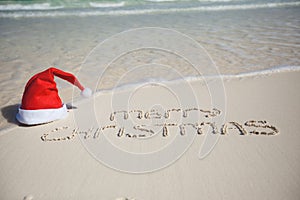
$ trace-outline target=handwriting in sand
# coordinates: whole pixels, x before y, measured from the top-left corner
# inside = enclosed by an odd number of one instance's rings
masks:
[[[162,137],[166,137],[172,134],[171,129],[176,135],[176,133],[182,136],[186,135],[188,131],[195,131],[199,135],[205,135],[204,129],[209,128],[212,134],[228,135],[230,130],[236,130],[237,134],[242,136],[249,135],[262,135],[271,136],[279,134],[278,129],[264,120],[249,120],[243,123],[232,121],[225,123],[221,127],[217,127],[216,123],[212,121],[205,121],[205,119],[211,119],[220,115],[221,111],[215,108],[211,110],[207,110],[195,108],[182,109],[178,108],[173,108],[163,112],[153,109],[149,111],[138,110],[136,109],[128,111],[114,111],[109,116],[109,121],[113,123],[96,128],[92,127],[87,130],[81,130],[77,128],[71,130],[69,135],[61,137],[51,137],[51,134],[70,129],[66,126],[56,128],[42,135],[41,138],[44,141],[61,141],[72,140],[78,135],[83,135],[83,139],[95,139],[99,138],[101,134],[105,134],[109,130],[113,130],[115,135],[120,138],[124,137],[129,138],[141,138],[150,137],[155,134],[161,134]],[[126,130],[126,126],[121,123],[114,123],[117,117],[121,117],[124,121],[129,120],[129,117],[133,117],[139,120],[164,119],[170,119],[172,115],[176,113],[182,115],[183,118],[187,118],[193,112],[201,115],[203,121],[199,122],[195,122],[191,121],[178,124],[170,122],[164,123],[155,123],[150,125],[142,124],[135,125],[131,128],[135,129],[135,133],[130,133]],[[154,127],[160,127],[160,133],[155,132]]]

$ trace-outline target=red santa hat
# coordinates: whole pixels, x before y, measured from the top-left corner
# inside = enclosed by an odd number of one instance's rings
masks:
[[[58,69],[52,67],[48,69],[33,76],[27,83],[23,94],[22,103],[19,109],[19,111],[16,117],[19,122],[23,124],[32,125],[45,123],[64,118],[67,116],[67,108],[65,104],[63,104],[58,94],[58,90],[56,86],[56,82],[54,80],[54,76],[56,76],[67,81],[76,86],[81,90],[81,96],[88,97],[92,95],[92,91],[88,88],[84,88],[73,74],[68,73]]]

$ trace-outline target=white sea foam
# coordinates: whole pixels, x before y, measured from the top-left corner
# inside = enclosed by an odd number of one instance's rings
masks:
[[[106,2],[102,3],[94,2],[89,2],[89,4],[91,7],[100,8],[104,8],[117,7],[121,7],[125,6],[125,2],[123,1],[121,2],[112,3]]]
[[[51,10],[63,8],[63,6],[51,6],[50,3],[42,3],[40,4],[34,4],[26,5],[16,4],[0,5],[0,11],[8,11],[25,10]]]
[[[225,2],[223,3],[232,2],[239,2],[248,1],[246,0],[197,0],[200,2],[207,2],[220,3]]]
[[[237,74],[213,75],[201,77],[195,76],[184,77],[184,80],[187,81],[196,81],[200,79],[203,80],[203,79],[207,80],[219,78],[222,78],[223,81],[234,79],[240,79],[249,77],[253,77],[268,76],[273,74],[289,72],[293,72],[300,71],[300,66],[277,66],[271,68],[254,71],[249,72],[245,72]]]
[[[300,66],[277,66],[268,69],[264,69],[256,71],[250,72],[246,72],[234,75],[222,75],[225,79],[228,78],[240,78],[249,77],[260,76],[271,75],[277,73],[291,72],[300,71]]]
[[[238,10],[246,10],[251,9],[268,8],[272,8],[292,6],[300,6],[300,2],[292,2],[272,3],[256,4],[234,5],[226,5],[204,6],[184,8],[168,8],[164,9],[160,8],[147,9],[117,10],[106,10],[108,11],[100,10],[91,10],[87,9],[83,10],[76,10],[72,11],[56,10],[50,12],[40,11],[28,12],[24,11],[12,12],[0,12],[0,17],[12,17],[16,18],[21,17],[49,17],[72,16],[82,16],[80,17],[89,16],[96,16],[109,15],[113,16],[124,15],[137,15],[141,14],[164,13],[184,12],[199,11],[215,11]]]
[[[241,0],[197,0],[200,2],[221,2],[219,3],[224,2],[232,2],[243,1]]]
[[[217,75],[203,76],[202,77],[196,76],[181,77],[181,78],[169,80],[164,80],[160,78],[157,79],[153,78],[140,81],[122,84],[117,86],[113,88],[101,90],[96,91],[97,94],[105,93],[109,93],[113,90],[115,91],[119,91],[131,89],[139,87],[142,85],[155,85],[159,84],[164,85],[175,83],[179,81],[185,81],[189,82],[194,81],[198,81],[201,83],[205,84],[209,82],[217,79],[221,79],[223,81],[231,81],[229,80],[248,78],[255,77],[268,76],[273,74],[289,72],[293,72],[300,71],[300,66],[278,66],[272,68],[259,70],[257,71],[240,73],[240,74]]]
[[[242,1],[244,0],[197,0],[200,2],[233,2]],[[144,1],[153,2],[159,2],[157,3],[164,2],[175,2],[180,1],[178,2],[187,1],[188,3],[188,0],[146,0]]]
[[[174,2],[178,0],[147,0],[145,1],[152,2],[158,2],[156,3],[165,2]]]

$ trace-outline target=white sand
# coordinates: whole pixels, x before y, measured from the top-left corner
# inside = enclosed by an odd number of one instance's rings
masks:
[[[140,109],[146,111],[151,109],[155,102],[169,109],[177,107],[182,109],[194,107],[191,96],[182,97],[180,105],[170,91],[179,91],[184,90],[188,93],[184,84],[171,84],[166,86],[171,90],[166,90],[162,87],[144,87],[134,91],[129,90],[113,93],[101,94],[94,99],[95,105],[90,113],[91,100],[76,103],[77,109],[71,110],[69,118],[44,125],[29,127],[16,127],[9,131],[1,132],[0,141],[0,158],[1,162],[0,183],[0,193],[1,199],[21,199],[25,197],[33,199],[116,199],[120,197],[125,197],[137,199],[257,199],[297,199],[300,195],[300,148],[298,135],[299,129],[300,72],[287,72],[258,77],[251,77],[226,81],[225,86],[226,99],[220,99],[216,102],[226,102],[220,117],[225,117],[225,122],[233,121],[242,124],[248,134],[241,136],[239,131],[230,129],[228,134],[211,137],[211,130],[207,129],[203,135],[197,135],[192,128],[186,129],[186,134],[182,136],[177,127],[169,128],[169,136],[163,137],[161,130],[153,137],[141,140],[124,136],[120,137],[116,136],[117,129],[108,130],[104,133],[111,142],[123,149],[137,153],[150,151],[177,139],[184,141],[195,136],[195,140],[185,153],[176,161],[167,167],[150,173],[135,174],[122,172],[109,168],[90,155],[83,145],[90,144],[89,148],[99,149],[98,142],[104,141],[105,136],[101,134],[98,138],[92,140],[92,135],[85,140],[83,134],[77,135],[72,139],[59,141],[42,141],[41,136],[48,133],[47,139],[70,136],[73,129],[77,127],[83,130],[90,127],[96,112],[99,127],[111,123],[122,124],[129,130],[130,121],[133,120],[137,123],[149,123],[149,127],[155,129],[153,122],[146,119],[137,119],[131,116],[127,121],[118,116],[111,122],[109,118],[111,111],[122,110]],[[250,134],[251,130],[272,132],[271,129],[247,127],[243,124],[249,120],[265,120],[280,131],[274,135],[260,135]],[[199,108],[211,108],[210,101],[206,87],[195,81],[190,83],[200,103]],[[207,139],[206,144],[212,144],[218,137],[218,142],[208,156],[200,160],[198,156],[202,143]],[[117,158],[116,165],[120,167],[129,166],[126,159],[121,160],[106,149],[102,154]],[[197,120],[196,116],[191,114],[185,120],[191,122]],[[175,155],[169,152],[169,157],[162,156],[157,162],[161,162]],[[181,123],[177,118],[170,118],[168,122]],[[55,132],[50,131],[62,127],[69,128]],[[136,163],[136,166],[143,168],[143,163]],[[219,122],[218,117],[209,119]],[[130,100],[126,97],[132,93]],[[181,97],[179,92],[176,97]],[[218,126],[219,132],[222,127]]]

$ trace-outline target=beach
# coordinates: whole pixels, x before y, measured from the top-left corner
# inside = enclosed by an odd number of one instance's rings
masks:
[[[247,130],[247,134],[243,135],[236,129],[229,129],[225,135],[221,135],[220,130],[214,135],[210,129],[205,130],[202,135],[198,135],[194,129],[188,127],[185,135],[181,135],[178,127],[169,127],[169,135],[164,137],[161,130],[150,139],[133,138],[125,135],[117,136],[118,129],[108,130],[95,137],[95,129],[86,135],[89,127],[82,127],[89,122],[81,122],[79,131],[70,139],[63,139],[73,135],[74,129],[78,128],[73,118],[80,109],[82,114],[89,103],[85,101],[77,104],[78,110],[74,110],[67,119],[40,126],[28,127],[18,127],[1,135],[1,151],[2,169],[1,194],[4,199],[21,199],[26,196],[32,195],[35,199],[64,199],[83,198],[96,199],[100,197],[104,199],[116,199],[120,196],[135,199],[214,199],[218,198],[231,199],[251,199],[255,198],[294,199],[299,196],[299,148],[297,136],[299,114],[298,110],[299,92],[299,72],[291,72],[270,75],[265,77],[251,77],[240,80],[233,80],[225,83],[227,98],[227,110],[225,122],[236,122],[240,124]],[[180,141],[191,140],[192,142],[180,158],[172,160],[171,164],[149,173],[144,172],[138,173],[123,172],[118,170],[130,170],[134,166],[112,165],[103,157],[99,157],[92,145],[102,141],[106,139],[124,150],[135,152],[144,152],[152,151],[154,145],[171,145],[175,137]],[[102,99],[97,105],[97,113],[101,113],[100,125],[113,124],[109,119],[111,113],[108,105],[112,94],[103,94],[98,97]],[[245,126],[244,123],[250,120],[266,120],[268,124],[274,126],[280,132],[269,135],[249,133],[253,130],[271,133],[271,129],[260,129]],[[145,95],[156,94],[163,97],[169,94],[159,87],[146,87],[139,92]],[[216,143],[212,150],[204,153],[200,160],[199,153],[206,139],[211,136]],[[136,95],[133,101],[134,105],[140,109],[148,103],[141,95]],[[202,95],[206,90],[194,82],[201,100],[205,101]],[[115,94],[115,98],[125,97],[129,90]],[[103,155],[111,156],[107,148]],[[194,116],[190,116],[186,119],[192,122]],[[137,134],[144,133],[140,130]],[[87,113],[92,119],[91,113]],[[146,167],[138,164],[141,168]],[[153,126],[148,126],[154,130]]]
[[[0,150],[1,168],[0,199],[137,199],[299,199],[300,178],[299,174],[300,156],[298,134],[300,74],[299,47],[299,2],[243,2],[227,1],[221,2],[163,2],[152,2],[138,5],[119,2],[107,4],[91,3],[73,7],[63,4],[53,4],[9,6],[0,6],[0,38],[1,47],[0,102],[2,114],[0,118]],[[59,78],[55,78],[61,99],[71,107],[67,118],[42,125],[26,126],[19,124],[15,119],[26,82],[35,74],[53,65],[75,75],[83,84],[93,90],[94,95],[87,99],[81,97],[78,90]]]

